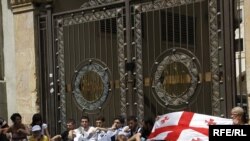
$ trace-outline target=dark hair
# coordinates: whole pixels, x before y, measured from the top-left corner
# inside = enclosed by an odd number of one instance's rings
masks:
[[[87,119],[89,122],[89,117],[87,116],[83,116],[82,115],[81,120],[83,119]]]
[[[128,121],[132,121],[130,120],[137,122],[137,117],[132,115],[133,116],[129,116],[127,120]]]
[[[21,115],[19,113],[16,113],[12,114],[12,116],[10,118],[12,121],[14,123],[17,117],[21,117],[19,118],[22,119]]]
[[[124,117],[120,115],[120,116],[115,117],[114,120],[119,120],[122,125],[123,123],[124,125],[125,121]]]
[[[144,123],[145,126],[142,127],[141,136],[145,138],[146,140],[150,134],[152,129],[154,125],[154,120],[151,118],[149,118],[145,120]]]
[[[68,123],[76,124],[76,121],[72,118],[71,118],[67,120],[67,124]]]
[[[99,116],[96,118],[96,122],[98,120],[102,120],[100,121],[105,122],[105,118],[103,116]]]
[[[32,120],[31,126],[38,125],[39,125],[42,126],[43,122],[42,117],[40,113],[37,113],[33,115]],[[36,123],[38,122],[40,121],[40,123],[38,124]]]

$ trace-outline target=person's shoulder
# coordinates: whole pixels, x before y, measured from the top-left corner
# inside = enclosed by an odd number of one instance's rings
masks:
[[[42,141],[49,141],[49,139],[46,135],[42,135],[43,137],[42,136]]]

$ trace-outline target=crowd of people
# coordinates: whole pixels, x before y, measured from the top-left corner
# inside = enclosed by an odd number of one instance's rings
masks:
[[[28,126],[22,123],[22,116],[18,113],[14,113],[10,118],[13,123],[10,127],[7,122],[7,121],[0,117],[0,141],[28,141],[26,140],[33,141],[143,141],[147,140],[148,136],[149,136],[154,125],[154,120],[158,120],[153,118],[142,120],[142,126],[139,126],[141,121],[137,120],[136,116],[130,116],[126,119],[121,116],[118,116],[113,119],[113,123],[111,127],[104,127],[105,118],[101,116],[95,119],[95,126],[90,126],[90,120],[88,116],[82,116],[80,121],[80,125],[78,128],[74,119],[67,119],[67,130],[59,134],[52,137],[48,130],[48,125],[43,122],[41,114],[37,113],[33,115],[32,119],[32,123]],[[240,107],[234,107],[231,111],[231,117],[234,125],[243,125],[247,124],[247,122],[244,110]]]
[[[41,114],[37,113],[33,115],[32,119],[32,123],[28,126],[22,123],[22,116],[18,113],[14,113],[11,117],[12,124],[10,127],[7,122],[7,121],[0,117],[0,141],[28,141],[26,140],[33,141],[124,141],[122,140],[131,141],[135,141],[146,140],[152,129],[154,125],[154,119],[148,119],[143,122],[143,126],[139,127],[138,121],[135,116],[131,116],[127,118],[127,123],[125,126],[125,120],[122,116],[118,116],[113,119],[113,123],[111,127],[104,127],[105,118],[101,116],[95,119],[95,126],[90,126],[90,121],[88,116],[82,116],[80,121],[80,125],[78,128],[76,125],[76,121],[73,119],[67,119],[67,130],[59,134],[52,137],[48,130],[48,125],[43,122]]]

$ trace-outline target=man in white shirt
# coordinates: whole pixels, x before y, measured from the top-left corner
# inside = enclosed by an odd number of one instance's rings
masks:
[[[81,126],[78,128],[74,130],[74,135],[73,133],[74,141],[97,141],[97,134],[95,132],[96,130],[97,129],[92,126],[89,126],[89,118],[86,116],[82,116],[81,121]]]

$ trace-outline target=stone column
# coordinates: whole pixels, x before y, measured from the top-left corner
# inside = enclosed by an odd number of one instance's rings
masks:
[[[247,86],[248,102],[248,111],[249,109],[248,113],[250,113],[250,105],[249,107],[250,101],[250,17],[249,19],[250,15],[250,8],[249,10],[250,4],[250,0],[244,0],[244,15],[243,19],[244,23],[244,44],[246,51],[245,49],[246,55],[246,72]]]
[[[35,38],[35,20],[36,22],[35,15],[32,0],[12,0],[11,5],[13,14],[14,32],[14,54],[12,54],[15,59],[14,62],[15,70],[15,74],[16,85],[12,88],[16,90],[16,97],[15,101],[7,101],[13,103],[7,106],[15,106],[17,111],[9,111],[9,116],[14,112],[18,112],[22,115],[23,119],[23,123],[27,124],[31,124],[32,115],[37,112],[38,112],[36,103],[37,97],[37,87],[36,89],[37,82],[36,66],[37,67],[36,61]]]

